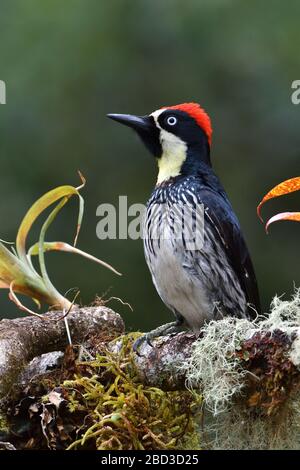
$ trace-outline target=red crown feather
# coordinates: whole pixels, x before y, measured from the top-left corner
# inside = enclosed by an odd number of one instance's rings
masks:
[[[211,122],[210,118],[203,108],[197,103],[190,102],[192,103],[185,103],[173,106],[166,106],[161,109],[170,109],[179,110],[185,112],[191,116],[203,130],[206,134],[210,146],[211,145],[212,137],[212,129]]]

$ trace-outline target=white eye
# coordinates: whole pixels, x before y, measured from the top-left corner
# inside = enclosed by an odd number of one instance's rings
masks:
[[[177,118],[173,116],[171,116],[167,118],[167,124],[171,126],[172,126],[176,125],[177,121]]]

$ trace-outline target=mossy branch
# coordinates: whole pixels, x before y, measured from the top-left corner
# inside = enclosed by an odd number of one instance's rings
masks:
[[[33,358],[52,351],[64,350],[68,343],[67,334],[64,321],[62,320],[63,312],[59,311],[44,313],[43,319],[31,316],[12,320],[4,319],[0,321],[0,398],[6,395],[17,380],[20,373],[24,368]],[[107,341],[107,338],[118,336],[124,332],[124,325],[123,321],[119,315],[108,308],[104,306],[80,308],[74,306],[68,315],[68,324],[71,336],[74,343],[79,344],[92,335],[97,335],[99,341]]]
[[[207,409],[212,412],[218,424],[217,441],[212,443],[212,447],[225,448],[249,447],[250,430],[257,430],[257,435],[253,436],[255,443],[262,439],[257,436],[263,428],[265,435],[261,448],[293,448],[299,424],[300,350],[300,289],[290,301],[274,298],[270,315],[253,321],[229,317],[211,322],[203,328],[199,337],[186,331],[174,336],[162,337],[154,341],[152,347],[145,343],[141,347],[137,356],[132,350],[132,343],[138,334],[134,333],[124,336],[124,326],[120,316],[103,306],[72,311],[68,318],[74,343],[83,345],[86,351],[85,356],[74,357],[73,366],[81,372],[75,380],[91,381],[95,380],[100,390],[103,386],[102,379],[110,386],[110,375],[103,375],[104,366],[116,372],[118,381],[118,374],[143,387],[153,387],[163,393],[170,390],[181,391],[188,388],[201,394]],[[44,321],[34,317],[0,322],[0,384],[2,396],[10,390],[27,361],[45,352],[57,350],[64,351],[67,341],[64,324],[57,313],[50,313],[46,315],[56,321]],[[239,423],[243,423],[245,434],[242,441],[242,428],[238,433],[239,444],[233,438],[228,443],[228,435],[233,436],[233,429],[228,433],[231,421],[233,428]],[[32,375],[24,373],[21,385],[30,383]],[[43,370],[35,376],[36,381],[43,377]],[[288,427],[295,429],[292,433],[285,433]],[[287,435],[292,436],[292,441],[286,439]],[[284,441],[279,436],[284,436]]]

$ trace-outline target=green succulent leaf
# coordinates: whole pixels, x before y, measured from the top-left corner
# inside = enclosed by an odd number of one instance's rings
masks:
[[[56,188],[48,192],[37,200],[28,211],[24,217],[19,228],[16,239],[16,249],[12,246],[10,251],[0,239],[0,288],[4,288],[9,289],[9,297],[21,309],[28,313],[40,316],[28,308],[24,306],[16,296],[16,292],[29,296],[39,307],[42,301],[55,308],[60,308],[68,312],[74,303],[59,293],[52,283],[48,275],[44,255],[46,251],[63,251],[81,255],[88,259],[98,263],[120,275],[111,265],[75,247],[81,226],[84,210],[84,201],[79,192],[85,185],[85,178],[79,173],[82,184],[78,187],[67,185]],[[78,197],[79,205],[77,224],[74,242],[74,246],[68,244],[63,242],[45,242],[46,232],[61,210],[70,199],[74,196]],[[57,202],[57,204],[48,216],[42,226],[39,237],[39,241],[32,246],[27,253],[26,246],[28,235],[32,226],[43,212]],[[30,257],[37,254],[39,261],[40,272],[36,271]]]
[[[37,200],[28,211],[22,221],[17,234],[16,243],[16,248],[18,255],[25,263],[27,262],[26,243],[29,231],[36,220],[45,210],[53,204],[61,199],[63,200],[62,206],[66,204],[71,196],[76,195],[79,197],[80,204],[77,228],[75,240],[77,239],[78,234],[82,219],[83,213],[83,199],[76,188],[72,186],[61,186],[50,191]]]

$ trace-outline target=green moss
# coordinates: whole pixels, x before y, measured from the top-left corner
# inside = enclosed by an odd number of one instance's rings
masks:
[[[7,419],[1,412],[0,415],[0,434],[4,433],[4,434],[8,433],[9,428],[8,426]]]
[[[196,430],[196,422],[199,418],[201,397],[188,391],[178,392],[165,392],[158,388],[146,386],[138,382],[134,372],[134,368],[131,356],[133,336],[129,335],[122,337],[123,345],[119,354],[108,352],[102,355],[98,354],[95,360],[78,364],[79,371],[73,380],[64,381],[63,386],[68,393],[68,408],[71,413],[85,412],[87,419],[78,433],[78,438],[67,449],[95,448],[99,450],[118,449],[174,449],[179,448],[192,449],[199,448],[198,434]]]

